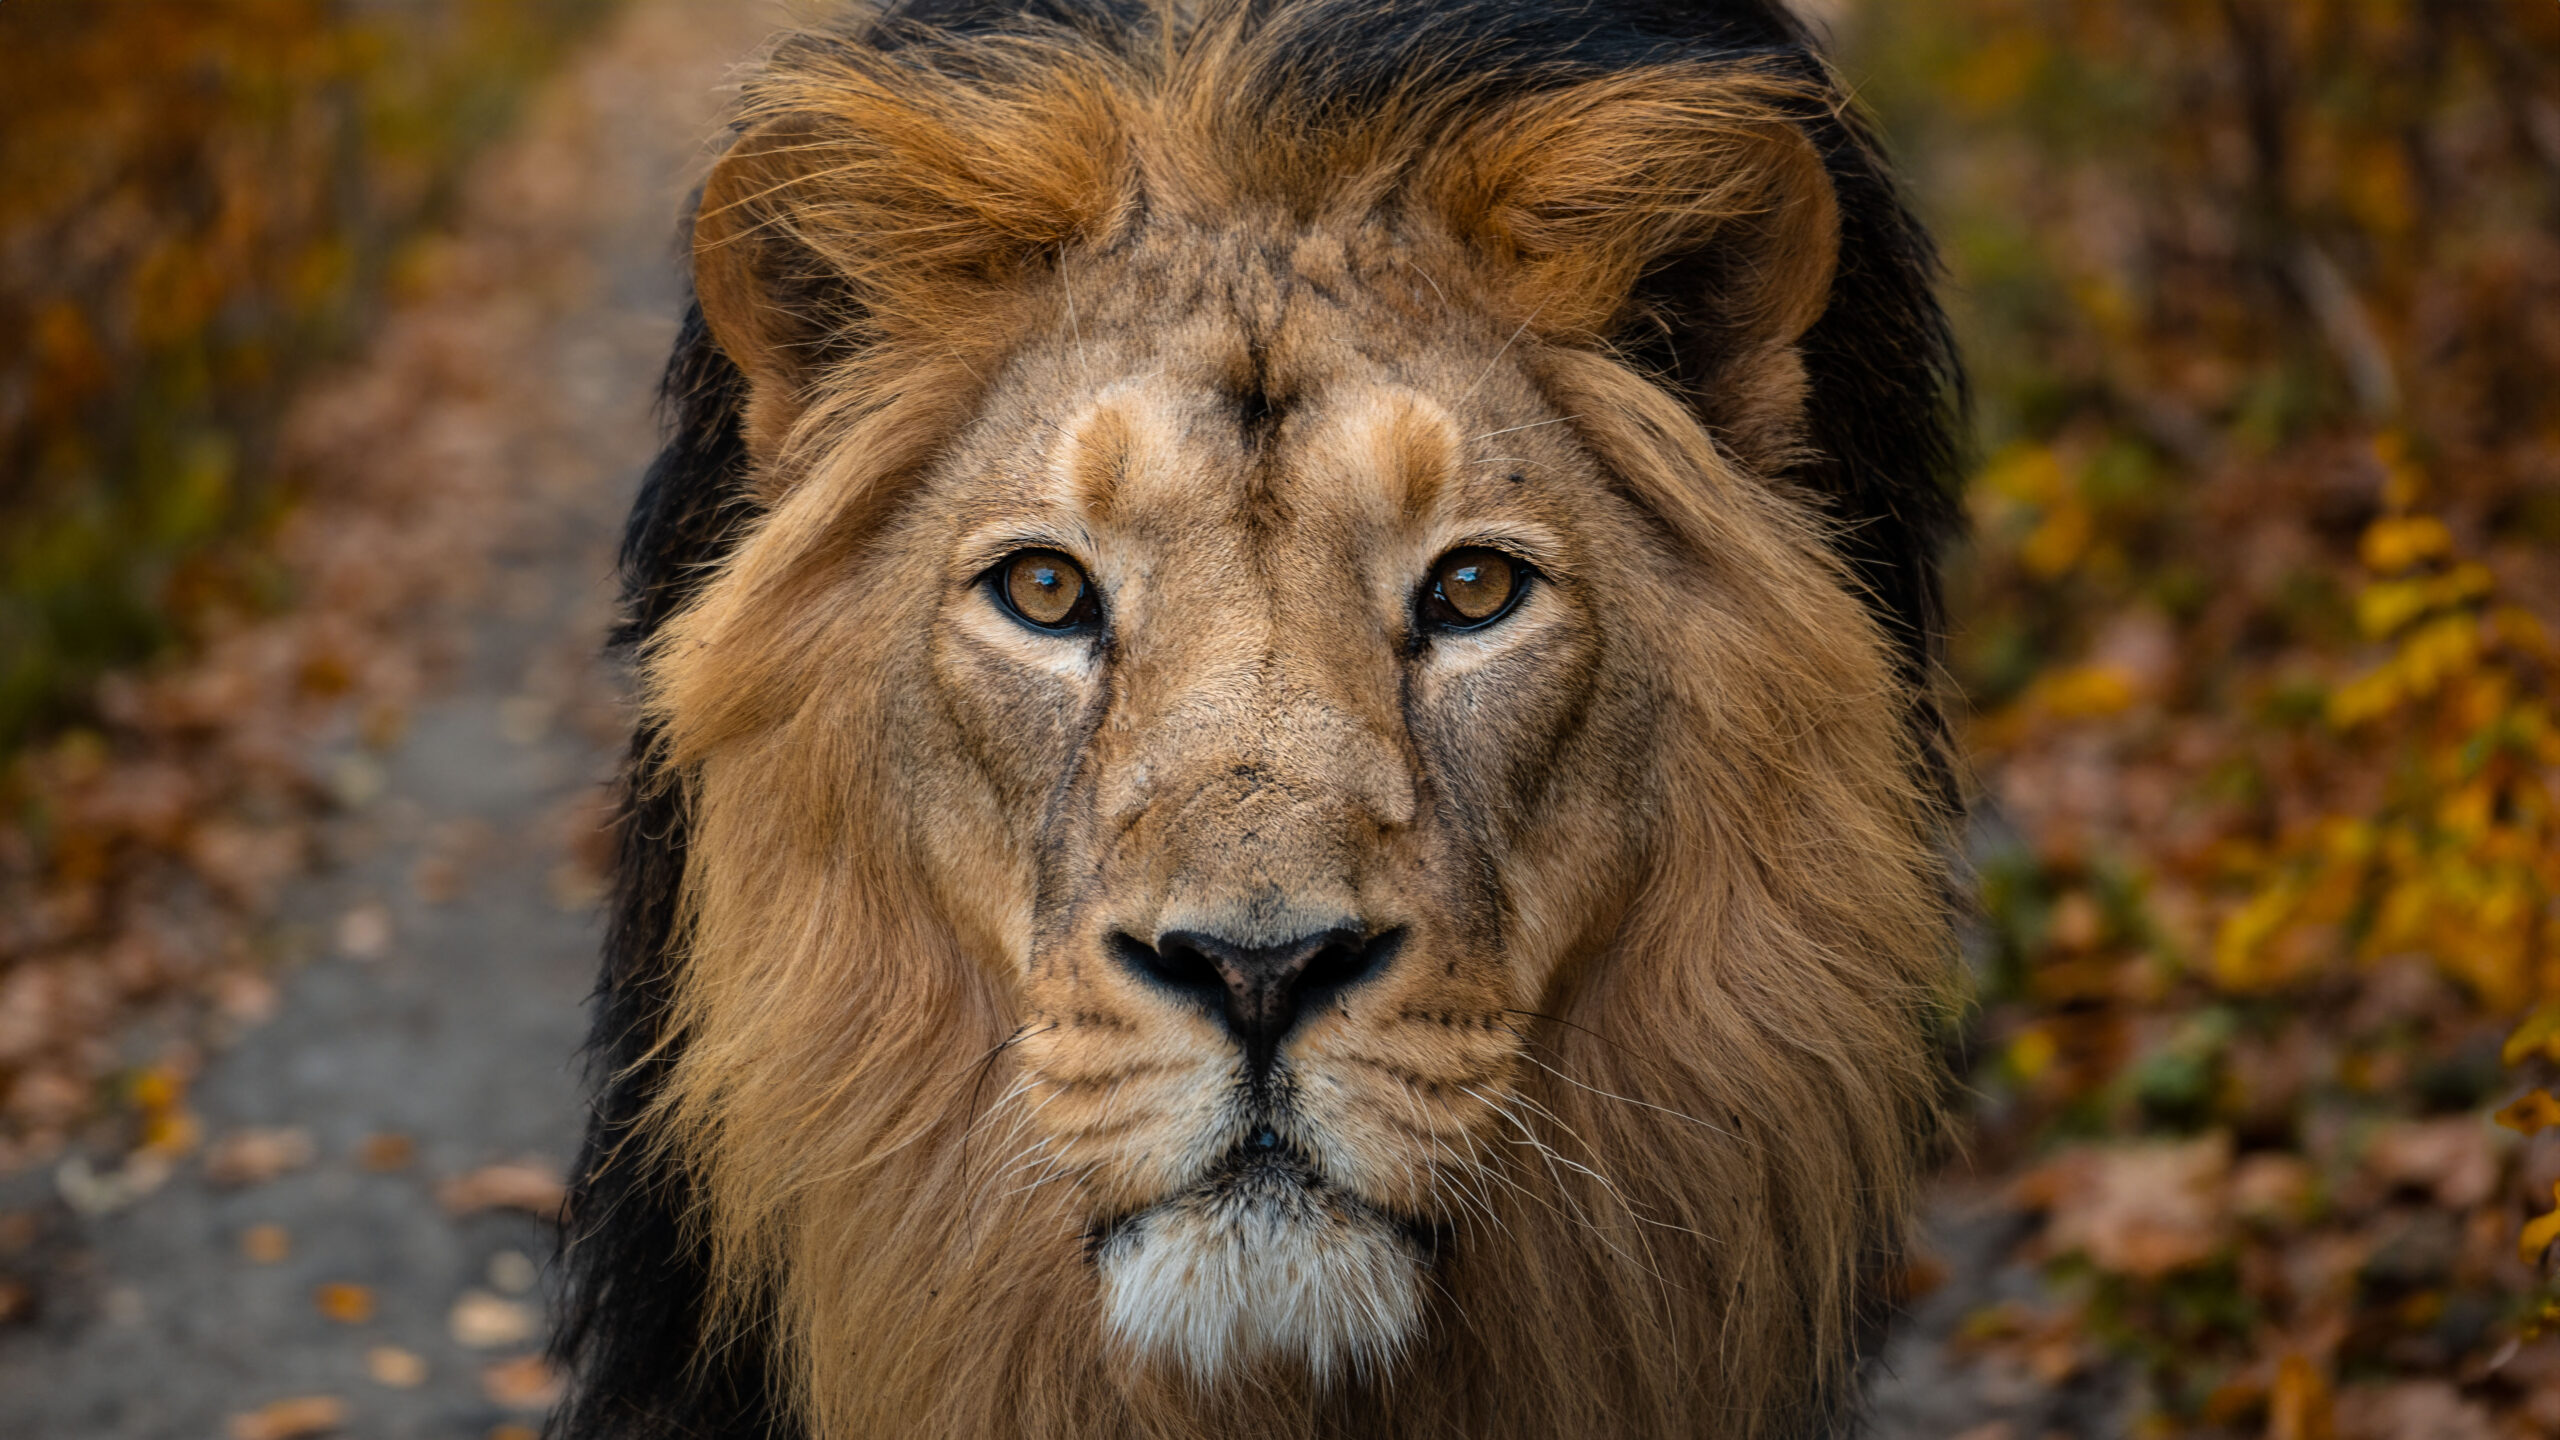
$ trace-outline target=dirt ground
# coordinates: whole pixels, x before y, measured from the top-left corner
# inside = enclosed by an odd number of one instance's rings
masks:
[[[309,957],[282,977],[274,1012],[210,1059],[189,1098],[208,1145],[169,1173],[98,1172],[79,1159],[0,1180],[0,1211],[45,1216],[36,1237],[52,1273],[36,1321],[0,1332],[0,1438],[36,1440],[284,1439],[304,1433],[529,1440],[556,1386],[539,1364],[550,1235],[538,1216],[577,1142],[581,1092],[575,1059],[598,938],[591,834],[596,797],[620,738],[615,681],[598,663],[616,524],[656,438],[648,398],[676,318],[674,215],[712,135],[723,76],[776,19],[768,7],[645,0],[549,87],[520,135],[484,162],[487,180],[462,224],[519,228],[518,259],[546,276],[537,298],[508,311],[511,337],[504,393],[422,393],[424,442],[503,410],[506,433],[467,451],[504,468],[502,483],[464,490],[504,506],[458,660],[384,761],[357,747],[314,758],[351,800],[322,836],[328,863],[287,898],[278,944]],[[2033,1275],[1994,1266],[2012,1221],[1951,1191],[1932,1219],[1940,1285],[1920,1300],[1874,1368],[1872,1433],[1895,1440],[2019,1440],[2117,1434],[2112,1394],[1954,1363],[1945,1342],[1983,1304],[2033,1295]],[[395,324],[359,367],[395,373],[416,333]]]
[[[676,215],[714,132],[723,77],[773,19],[766,7],[645,0],[548,87],[516,137],[485,159],[458,238],[476,269],[416,298],[336,388],[423,382],[418,420],[384,443],[415,444],[426,484],[454,465],[503,467],[453,490],[499,507],[455,664],[381,759],[350,738],[313,762],[352,801],[320,836],[327,863],[284,902],[276,948],[311,957],[281,976],[273,1014],[210,1059],[187,1098],[208,1142],[170,1176],[94,1171],[80,1158],[0,1180],[0,1211],[39,1215],[51,1271],[35,1322],[0,1332],[0,1437],[42,1439],[292,1435],[336,1414],[349,1435],[487,1437],[537,1423],[553,1386],[537,1360],[550,1235],[532,1213],[574,1152],[582,1113],[576,1059],[597,949],[591,823],[619,739],[613,680],[595,661],[610,608],[610,556],[620,516],[655,442],[649,400],[676,322]],[[481,374],[419,362],[419,346],[502,345]]]

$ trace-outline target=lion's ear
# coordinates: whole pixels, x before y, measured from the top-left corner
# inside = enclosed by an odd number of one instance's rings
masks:
[[[890,72],[883,56],[846,48],[806,57],[748,96],[745,130],[707,178],[692,232],[695,290],[714,340],[750,381],[746,436],[753,453],[770,460],[829,368],[880,341],[921,333],[945,348],[1002,301],[1025,266],[1108,224],[1128,197],[1125,131],[1104,90],[1055,67],[1010,77],[983,67],[963,79],[921,67]]]
[[[1795,344],[1828,307],[1838,247],[1838,206],[1822,157],[1796,119],[1806,98],[1793,83],[1752,74],[1675,67],[1633,72],[1524,98],[1473,130],[1441,162],[1433,189],[1442,218],[1494,263],[1496,283],[1530,330],[1555,339],[1601,341],[1660,358],[1695,398],[1706,421],[1749,460],[1782,464],[1800,422],[1804,379]]]
[[[695,294],[716,344],[746,376],[750,387],[744,425],[751,451],[768,459],[803,408],[812,378],[829,356],[835,338],[860,322],[846,279],[805,233],[796,211],[815,170],[812,145],[778,125],[740,137],[705,182],[692,234]]]

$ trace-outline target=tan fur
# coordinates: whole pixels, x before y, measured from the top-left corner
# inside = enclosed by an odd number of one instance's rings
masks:
[[[774,1298],[786,1389],[817,1436],[1761,1435],[1797,1427],[1849,1348],[1852,1289],[1897,1239],[1936,1111],[1926,1029],[1944,987],[1943,861],[1890,657],[1810,513],[1747,468],[1790,443],[1801,376],[1791,348],[1827,295],[1837,221],[1819,162],[1777,109],[1784,89],[1750,70],[1667,66],[1521,101],[1497,122],[1449,132],[1421,91],[1353,134],[1224,110],[1252,43],[1220,32],[1147,63],[1005,41],[964,80],[851,47],[788,52],[747,90],[744,136],[706,189],[696,279],[714,334],[752,380],[750,431],[770,509],[648,655],[645,693],[692,812],[676,1063],[657,1127],[697,1175],[727,1313]],[[1176,1198],[1241,1135],[1236,1044],[1108,963],[1102,936],[1201,924],[1272,938],[1341,915],[1410,932],[1394,963],[1291,1033],[1286,1137],[1321,1165],[1318,1302],[1348,1287],[1389,1309],[1409,1273],[1419,1318],[1243,1324],[1182,1349],[1149,1349],[1103,1296],[1111,1264],[1221,1251],[1145,1231],[1211,1223]],[[1604,348],[1649,262],[1720,235],[1743,257],[1718,435]],[[1408,645],[1414,589],[1436,555],[1470,542],[1525,555],[1546,577],[1513,617],[1482,633]],[[1075,555],[1109,596],[1107,648],[1036,636],[997,613],[974,577],[1027,543]],[[1386,1215],[1439,1226],[1437,1254],[1406,1253]],[[1236,394],[1277,416],[1257,439]]]

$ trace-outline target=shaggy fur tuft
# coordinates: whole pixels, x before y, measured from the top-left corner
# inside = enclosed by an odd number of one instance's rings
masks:
[[[673,438],[636,504],[624,555],[628,646],[644,682],[594,1049],[601,1087],[573,1202],[564,1437],[1810,1436],[1834,1431],[1941,1120],[1935,1037],[1949,1000],[1946,787],[1929,687],[1955,373],[1922,239],[1834,82],[1775,3],[1221,0],[1194,6],[926,0],[779,43],[749,84],[694,221],[696,307],[668,375]],[[1205,955],[1273,953],[1312,935],[1330,969],[1280,1038],[1246,1048]],[[1019,554],[1069,555],[1103,603],[1086,628],[1049,632],[1004,612],[1003,567]],[[1526,579],[1497,623],[1433,628],[1425,576],[1469,546],[1502,551]]]

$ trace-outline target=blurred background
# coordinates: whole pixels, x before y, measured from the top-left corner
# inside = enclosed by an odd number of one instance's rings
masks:
[[[1914,1440],[2175,1435],[2404,1440],[2560,1435],[2560,1292],[2545,1272],[2559,1156],[2560,800],[2560,4],[2539,0],[1824,0],[1805,5],[1894,147],[1941,242],[1975,386],[1970,541],[1954,559],[1949,670],[1977,804],[1976,1008],[1960,1049],[1970,1117],[1873,1387],[1878,1432]],[[0,1436],[532,1436],[557,1383],[538,1358],[548,1221],[577,1132],[574,1051],[595,939],[597,789],[619,741],[616,679],[598,666],[614,522],[651,447],[648,395],[678,304],[675,215],[716,134],[722,77],[787,15],[721,0],[9,0],[0,30]]]

